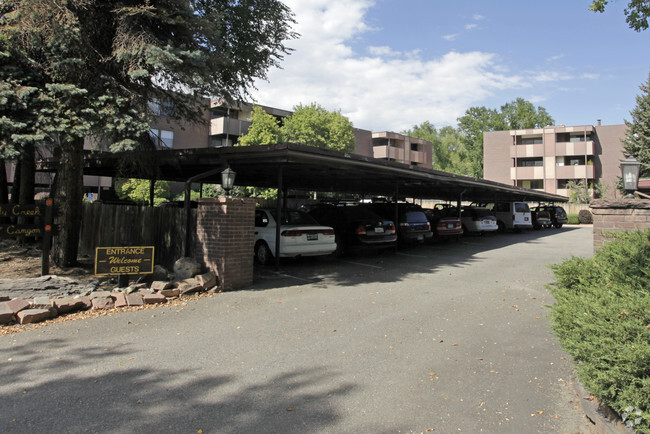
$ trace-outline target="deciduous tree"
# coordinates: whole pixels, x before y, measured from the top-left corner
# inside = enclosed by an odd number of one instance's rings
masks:
[[[625,10],[626,20],[630,28],[638,32],[648,29],[648,19],[650,16],[650,2],[647,0],[630,0]],[[593,0],[593,1],[589,9],[595,12],[603,13],[608,3],[608,0]]]

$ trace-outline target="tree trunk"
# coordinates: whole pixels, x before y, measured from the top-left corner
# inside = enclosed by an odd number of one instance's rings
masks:
[[[15,204],[19,203],[20,182],[21,174],[21,168],[20,159],[16,159],[14,163],[14,169],[10,199],[10,203]]]
[[[6,162],[4,158],[0,158],[0,204],[8,204],[8,193],[9,195],[8,187],[8,183],[6,171]]]
[[[19,181],[20,185],[19,200],[20,204],[34,204],[35,186],[35,171],[36,167],[35,162],[35,148],[33,143],[28,143],[23,146],[20,159],[20,168],[21,166]]]
[[[69,267],[77,264],[77,258],[82,212],[83,184],[83,138],[62,145],[62,152],[59,160],[57,174],[57,189],[54,203],[59,207],[56,220],[59,230],[52,249],[52,261],[60,267]]]

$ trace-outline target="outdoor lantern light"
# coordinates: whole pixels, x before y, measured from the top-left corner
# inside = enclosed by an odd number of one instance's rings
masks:
[[[237,173],[228,167],[226,169],[221,172],[222,182],[222,187],[226,192],[227,197],[229,195],[229,191],[233,188],[236,174]]]
[[[620,166],[622,174],[623,182],[623,188],[627,193],[626,198],[630,199],[634,197],[633,193],[637,190],[638,186],[639,173],[641,164],[632,156],[628,156],[625,160],[621,161]]]

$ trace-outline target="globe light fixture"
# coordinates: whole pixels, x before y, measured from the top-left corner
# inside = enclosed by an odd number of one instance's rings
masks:
[[[625,160],[621,161],[620,166],[622,174],[623,182],[623,187],[627,194],[625,198],[629,199],[633,199],[634,195],[633,193],[637,190],[638,186],[639,175],[641,163],[640,163],[632,156],[628,156]]]
[[[236,174],[237,173],[228,167],[221,172],[222,182],[222,187],[226,192],[226,196],[229,196],[229,191],[233,188]]]

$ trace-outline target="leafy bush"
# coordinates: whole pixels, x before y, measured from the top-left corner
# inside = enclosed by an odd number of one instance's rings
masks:
[[[608,235],[613,239],[598,250],[592,259],[574,257],[553,267],[557,281],[550,289],[557,301],[552,308],[553,327],[566,351],[573,355],[579,377],[588,390],[620,414],[625,414],[627,419],[638,432],[650,433],[650,229],[644,231],[626,232]],[[629,417],[630,407],[634,410],[634,418]]]
[[[593,217],[592,213],[588,210],[580,210],[578,215],[578,219],[580,224],[592,224],[593,222]]]
[[[567,216],[568,220],[568,224],[577,224],[581,223],[579,221],[578,214],[568,214]]]

